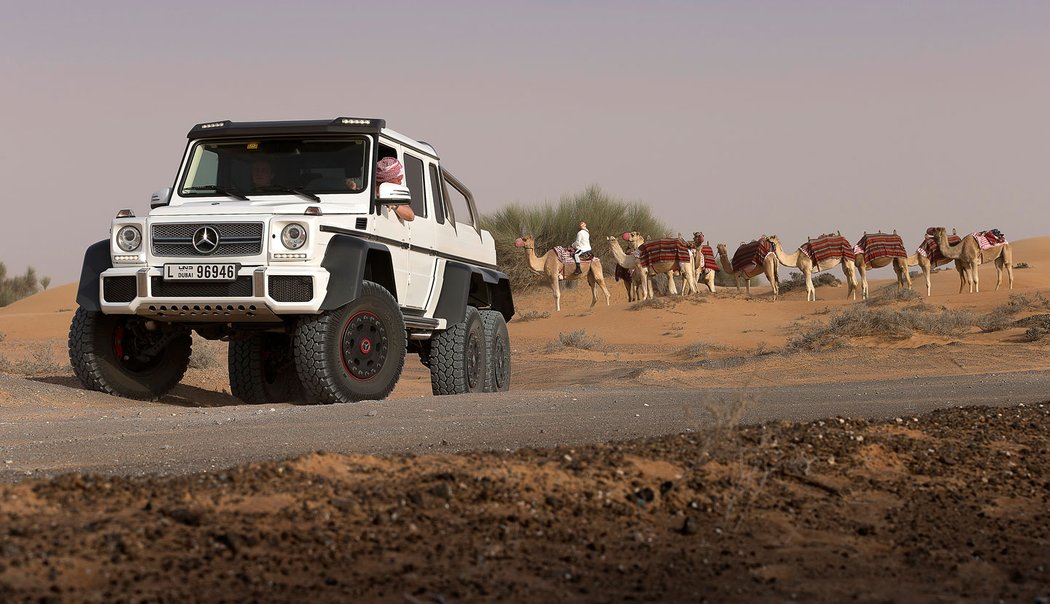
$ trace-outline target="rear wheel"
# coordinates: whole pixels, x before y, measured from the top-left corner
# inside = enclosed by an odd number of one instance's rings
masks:
[[[171,325],[148,321],[136,316],[110,315],[78,308],[71,324],[68,343],[71,365],[77,378],[85,388],[124,397],[142,400],[155,400],[165,395],[180,381],[188,366],[192,344],[190,332]]]
[[[228,354],[229,377],[232,395],[249,404],[295,401],[302,398],[302,390],[296,370],[291,349],[291,338],[285,334],[269,333],[257,333],[230,342]]]
[[[480,311],[483,327],[488,365],[484,391],[489,392],[501,392],[509,390],[511,369],[511,363],[508,328],[501,312],[492,310]]]
[[[402,372],[406,350],[406,335],[403,317],[395,299],[385,288],[373,282],[363,281],[359,298],[337,309],[301,319],[296,327],[293,337],[293,354],[299,379],[308,397],[322,403],[335,403],[383,399],[392,391]]]
[[[431,341],[430,354],[430,365],[432,381],[432,390],[435,395],[460,394],[484,391],[488,366],[484,330],[480,314],[476,308],[468,306],[463,321],[434,336]]]

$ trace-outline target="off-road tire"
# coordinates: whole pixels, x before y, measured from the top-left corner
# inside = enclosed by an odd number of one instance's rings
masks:
[[[138,316],[110,315],[78,308],[71,324],[68,341],[70,363],[76,376],[85,388],[113,395],[140,400],[156,400],[168,393],[181,379],[188,368],[193,339],[188,331],[177,335],[156,355],[144,364],[118,352],[131,344],[128,328],[132,321],[142,321]]]
[[[339,308],[300,319],[295,328],[292,343],[296,369],[308,401],[329,404],[382,399],[389,395],[398,381],[404,365],[407,343],[404,320],[397,302],[385,288],[371,281],[363,281],[359,298]]]
[[[255,333],[244,338],[230,341],[228,355],[229,380],[232,395],[246,403],[253,404],[298,401],[303,399],[302,387],[296,370],[292,352],[291,338],[285,334],[271,333]]]
[[[488,370],[484,329],[480,314],[476,308],[468,306],[463,321],[434,336],[431,341],[430,364],[433,394],[437,395],[460,394],[484,391]]]
[[[511,358],[509,334],[505,320],[501,312],[492,310],[482,310],[480,313],[482,321],[485,339],[487,364],[489,368],[486,374],[484,392],[501,392],[509,390],[511,373]]]

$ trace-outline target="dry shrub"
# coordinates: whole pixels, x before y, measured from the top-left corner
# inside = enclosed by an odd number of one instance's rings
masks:
[[[6,334],[2,332],[0,332],[0,342],[3,342],[6,338]]]
[[[1044,332],[1041,328],[1037,327],[1031,327],[1026,330],[1024,334],[1023,339],[1028,342],[1033,342],[1038,341],[1043,338]]]
[[[779,291],[781,294],[798,289],[805,290],[805,276],[800,272],[790,272],[787,280],[779,281]],[[834,275],[827,272],[817,274],[813,278],[814,287],[832,286],[837,287],[842,285],[842,281]]]
[[[631,303],[628,308],[629,310],[636,311],[646,309],[667,309],[672,308],[676,305],[672,297],[662,296]]]
[[[1026,262],[1017,262],[1013,267],[1013,268],[1018,269],[1026,269],[1033,268]]]
[[[677,351],[676,356],[688,359],[699,359],[706,358],[710,351],[723,348],[718,345],[703,341],[698,341],[683,347]]]
[[[880,336],[898,339],[906,339],[916,332],[937,335],[956,336],[978,323],[978,317],[969,311],[960,311],[943,308],[936,310],[923,304],[917,304],[900,309],[881,308],[858,305],[834,314],[827,325],[819,326],[792,338],[785,347],[786,352],[827,349],[843,346],[850,337]]]
[[[604,350],[605,344],[599,337],[587,335],[585,330],[582,329],[566,333],[560,332],[557,340],[551,342],[547,345],[549,351],[559,350],[565,348],[573,348],[587,350]]]
[[[60,371],[62,367],[54,360],[52,344],[48,343],[42,347],[35,348],[30,357],[13,362],[6,358],[0,357],[0,371],[28,376],[34,376],[53,375]]]
[[[550,318],[550,312],[531,310],[526,312],[517,314],[513,319],[520,322],[526,322],[536,320]]]
[[[209,347],[198,341],[192,348],[188,366],[193,369],[208,369],[218,365],[215,351]]]
[[[1050,300],[1037,292],[1033,297],[1026,294],[1012,294],[1007,303],[995,308],[982,318],[978,324],[982,331],[989,332],[999,331],[1014,326],[1016,322],[1014,318],[1020,312],[1032,309],[1050,309]]]
[[[907,288],[902,289],[895,285],[889,285],[879,289],[864,302],[870,306],[878,306],[902,302],[922,302],[922,297],[915,289]]]

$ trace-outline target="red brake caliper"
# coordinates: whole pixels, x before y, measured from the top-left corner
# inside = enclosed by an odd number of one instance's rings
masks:
[[[123,326],[117,326],[114,333],[114,349],[117,359],[123,361],[124,357],[123,342],[124,330]]]

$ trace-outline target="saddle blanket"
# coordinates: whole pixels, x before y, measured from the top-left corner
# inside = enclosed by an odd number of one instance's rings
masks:
[[[951,262],[953,260],[945,257],[938,246],[936,239],[929,235],[927,236],[917,250],[918,254],[929,259],[931,266],[935,268]],[[957,245],[962,239],[955,235],[949,235],[948,240],[950,245]]]
[[[573,256],[575,252],[575,248],[562,246],[555,246],[554,249],[557,256],[562,263],[575,265],[575,261]],[[582,253],[581,260],[589,260],[593,258],[593,253],[590,251]]]
[[[663,262],[684,263],[690,262],[690,254],[685,242],[679,239],[659,239],[644,243],[638,248],[640,265],[646,268],[654,264]]]
[[[713,248],[709,245],[701,245],[700,249],[704,259],[703,270],[712,270],[716,271],[720,270],[716,260]]]
[[[906,258],[907,254],[900,236],[896,234],[876,233],[869,234],[865,233],[854,248],[855,253],[863,256],[865,263],[870,265],[876,259],[887,257],[897,257]]]
[[[992,229],[992,230],[981,232],[976,232],[972,234],[978,243],[981,250],[989,249],[995,247],[1008,244],[1008,242],[1003,234],[997,229]]]
[[[748,273],[756,267],[763,264],[764,260],[768,255],[773,253],[772,247],[768,239],[764,237],[763,238],[746,243],[737,248],[734,254],[731,262],[734,273],[738,273],[743,272]]]
[[[836,234],[825,234],[810,240],[800,248],[804,253],[812,259],[819,269],[820,263],[830,259],[843,259],[853,262],[855,258],[854,246],[850,245],[843,236]]]

